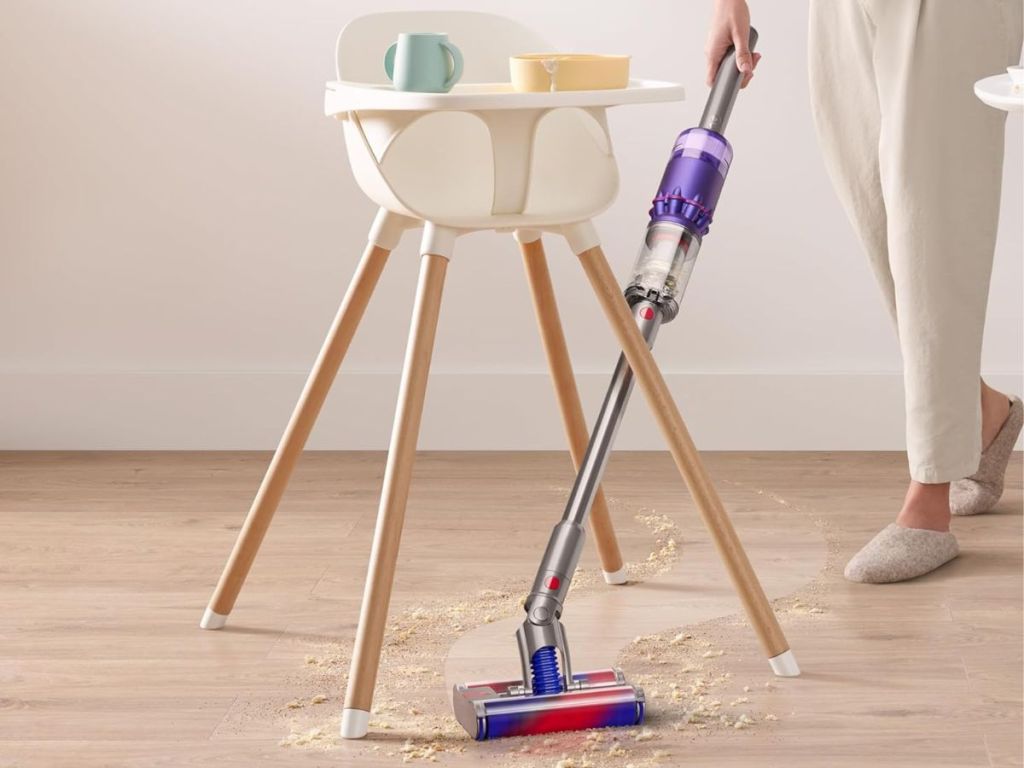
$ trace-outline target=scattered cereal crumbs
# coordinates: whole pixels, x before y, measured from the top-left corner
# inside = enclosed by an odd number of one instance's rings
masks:
[[[729,706],[733,707],[739,704],[749,703],[749,698],[744,696],[743,697],[739,697],[734,700],[730,702]]]
[[[741,729],[746,728],[753,724],[754,721],[745,713],[739,716],[735,723],[733,727],[736,729]]]
[[[555,768],[593,768],[593,763],[591,762],[584,756],[576,758],[564,755],[555,765]]]
[[[391,658],[385,680],[387,693],[373,713],[389,723],[372,723],[378,730],[396,730],[387,743],[382,742],[375,754],[406,762],[437,762],[454,753],[472,752],[453,718],[437,715],[432,704],[410,704],[410,690],[444,677],[432,662],[438,657],[435,647],[450,642],[453,628],[457,632],[504,619],[524,603],[520,589],[505,586],[505,591],[483,590],[467,593],[460,602],[438,601],[403,611],[391,626],[398,640],[384,649]],[[648,666],[649,674],[639,676],[650,697],[667,709],[661,728],[689,732],[692,739],[704,730],[755,728],[754,715],[740,714],[745,708],[727,709],[712,694],[731,677],[715,668],[717,658],[734,652],[715,649],[726,644],[712,641],[700,631],[677,628],[669,632],[636,636],[624,653]],[[675,764],[667,750],[656,750],[642,742],[666,738],[657,725],[625,732],[589,731],[573,739],[526,740],[525,744],[506,747],[509,758],[523,755],[529,768],[625,768],[634,764],[640,768],[653,768]],[[683,537],[668,516],[649,515],[638,518],[658,537],[649,565],[642,561],[630,571],[631,579],[642,579],[668,568],[681,552]],[[333,643],[329,649],[305,657],[311,675],[318,675],[317,685],[300,700],[310,705],[328,700],[312,694],[324,685],[323,674],[347,662],[352,649]],[[323,748],[340,744],[333,724],[291,735],[281,745],[308,744]],[[756,681],[746,686],[736,685],[728,699],[734,708],[748,699],[736,697],[741,686],[745,694],[758,687]],[[776,716],[763,716],[764,721],[776,720]],[[412,737],[401,747],[407,733]]]
[[[310,699],[310,704],[314,705],[323,703],[327,701],[328,697],[322,694],[317,694]]]
[[[435,742],[424,744],[416,744],[408,739],[399,751],[402,755],[403,762],[409,762],[415,760],[426,760],[432,762],[437,762],[436,754],[444,750],[439,743]]]
[[[304,707],[303,703],[297,700],[293,700],[286,703],[286,708],[291,709],[298,709]]]
[[[674,530],[675,526],[671,519],[666,515],[645,515],[639,514],[635,516],[637,520],[649,526],[654,534],[665,533]]]
[[[764,715],[763,719],[766,721],[777,721],[778,717],[772,713],[768,713]]]
[[[404,669],[409,673],[414,674],[428,674],[432,672],[430,668],[423,666],[411,666]]]
[[[322,728],[317,727],[303,732],[293,733],[279,742],[279,746],[305,746],[324,739],[326,735]]]

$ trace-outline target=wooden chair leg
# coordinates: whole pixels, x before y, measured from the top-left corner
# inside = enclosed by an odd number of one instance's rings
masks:
[[[520,246],[538,323],[568,442],[573,468],[578,472],[583,460],[589,440],[589,433],[578,393],[542,241],[538,239],[530,242],[521,242]],[[590,514],[590,523],[606,581],[611,584],[622,584],[626,582],[625,568],[603,491],[600,487],[595,495]]]
[[[266,473],[200,624],[203,629],[219,629],[223,627],[247,576],[293,471],[366,308],[391,250],[369,243],[363,255]]]
[[[441,299],[448,258],[427,253],[423,258],[384,479],[382,492],[342,717],[341,735],[346,738],[361,738],[367,731],[404,519]]]
[[[798,676],[799,670],[788,643],[692,440],[661,373],[630,312],[600,246],[594,246],[578,252],[578,257],[656,419],[666,439],[675,464],[683,477],[729,573],[743,605],[776,674],[783,676]]]

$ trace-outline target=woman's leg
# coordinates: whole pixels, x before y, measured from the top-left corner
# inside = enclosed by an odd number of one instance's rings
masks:
[[[949,482],[973,473],[982,447],[981,403],[978,396],[981,339],[998,212],[1002,157],[1002,117],[974,100],[973,81],[1004,66],[1020,47],[1020,4],[1014,0],[994,0],[965,4],[926,0],[817,0],[811,4],[810,76],[815,118],[826,162],[840,197],[865,246],[898,330],[903,354],[907,404],[908,455],[913,479],[896,526],[891,526],[851,562],[847,575],[860,580],[897,580],[926,572],[956,555],[956,543],[949,532]],[[902,563],[885,562],[880,572],[857,572],[857,561],[902,549],[907,556]],[[981,398],[994,409],[985,420],[989,425],[1000,420],[998,397]],[[930,529],[912,535],[907,528]]]
[[[875,67],[877,27],[860,0],[817,0],[810,5],[809,76],[813,114],[825,163],[837,193],[865,250],[879,285],[885,305],[898,328],[896,288],[890,262],[888,239],[888,216],[881,178],[880,151],[882,118]],[[905,527],[948,530],[949,517],[948,484],[928,485],[912,482],[898,520]]]
[[[938,0],[863,0],[875,32],[874,58],[881,122],[878,150],[881,185],[887,213],[887,238],[906,388],[908,455],[912,479],[921,484],[944,484],[972,474],[977,469],[981,450],[980,353],[999,208],[1002,171],[1004,113],[985,107],[973,94],[974,81],[1001,69],[1020,52],[1020,3],[1004,0],[954,4]],[[921,527],[940,527],[947,510],[930,509],[938,494],[935,489],[911,489],[909,517]]]

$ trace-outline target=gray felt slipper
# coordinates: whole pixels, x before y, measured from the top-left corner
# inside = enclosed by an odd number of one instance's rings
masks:
[[[969,516],[990,511],[999,500],[1003,492],[1006,469],[1011,458],[1015,444],[1024,424],[1024,406],[1019,398],[1012,397],[1009,414],[1000,431],[989,446],[983,451],[977,472],[969,478],[952,482],[950,489],[950,507],[952,515]]]
[[[845,577],[851,581],[869,583],[887,583],[903,581],[929,573],[955,558],[959,553],[958,543],[952,533],[924,529],[906,528],[893,523],[881,531],[850,560],[844,572]]]

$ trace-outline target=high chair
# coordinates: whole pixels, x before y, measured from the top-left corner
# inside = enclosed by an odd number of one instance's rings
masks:
[[[480,230],[510,232],[518,241],[574,466],[578,469],[588,443],[588,431],[579,399],[541,240],[543,231],[563,236],[579,259],[668,440],[673,457],[687,481],[731,570],[755,585],[744,601],[770,655],[786,651],[785,641],[702,465],[662,376],[636,326],[602,250],[591,219],[613,203],[619,179],[604,111],[614,105],[683,99],[681,85],[634,79],[623,90],[517,93],[508,84],[510,55],[552,50],[538,35],[509,19],[477,12],[397,12],[363,16],[342,29],[337,46],[337,81],[327,84],[325,113],[341,121],[352,170],[362,191],[379,206],[365,250],[200,624],[205,629],[223,628],[389,255],[407,229],[422,227],[420,272],[342,720],[342,736],[358,739],[367,733],[446,271],[459,235]],[[465,65],[463,80],[448,94],[396,92],[385,79],[382,56],[401,31],[443,31],[462,49]],[[625,583],[625,571],[604,498],[598,494],[589,519],[607,582]]]

